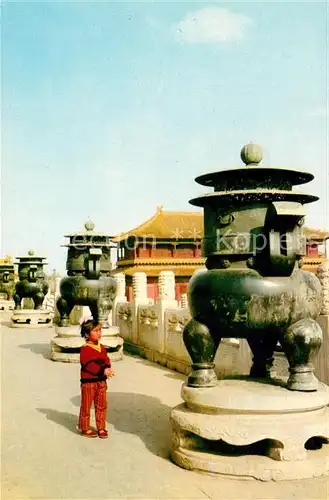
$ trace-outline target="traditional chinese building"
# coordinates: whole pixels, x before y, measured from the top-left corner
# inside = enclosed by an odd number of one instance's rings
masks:
[[[304,234],[306,238],[306,255],[303,259],[303,269],[310,271],[315,273],[317,268],[325,259],[329,259],[329,231],[325,231],[316,229],[308,228],[304,227]]]
[[[126,291],[128,300],[132,299],[132,275],[136,272],[146,272],[148,281],[148,297],[158,299],[158,278],[160,271],[171,270],[175,272],[176,290],[176,299],[180,300],[181,294],[186,292],[189,279],[198,268],[204,267],[204,260],[201,256],[201,241],[203,234],[203,212],[176,212],[164,211],[160,205],[154,216],[139,226],[112,239],[118,243],[117,267],[114,272],[124,272],[126,279]]]
[[[201,256],[201,246],[203,235],[203,212],[182,212],[166,211],[159,205],[155,214],[149,219],[135,228],[114,238],[113,242],[117,242],[117,266],[113,273],[123,272],[126,277],[126,293],[128,300],[132,300],[132,275],[136,272],[143,272],[147,273],[148,289],[148,297],[156,300],[158,296],[158,278],[160,271],[169,270],[174,271],[176,286],[176,299],[180,300],[181,294],[186,293],[188,281],[196,270],[204,267],[205,260]],[[329,243],[329,232],[305,228],[304,233],[307,239],[306,248],[306,256],[303,260],[303,268],[315,272],[317,267],[325,258],[329,258],[327,240]]]

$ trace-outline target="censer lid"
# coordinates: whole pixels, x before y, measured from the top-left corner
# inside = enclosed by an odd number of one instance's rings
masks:
[[[245,167],[212,172],[196,177],[195,181],[202,185],[214,187],[214,192],[204,194],[191,200],[190,203],[195,206],[203,206],[211,204],[222,205],[243,205],[253,203],[262,203],[267,204],[274,201],[285,201],[298,202],[304,204],[319,200],[317,196],[310,195],[297,191],[292,190],[292,186],[303,184],[309,182],[314,179],[313,174],[307,172],[284,168],[279,168],[259,166],[259,164],[262,160],[263,154],[261,147],[257,144],[249,143],[242,148],[240,155]]]
[[[14,258],[18,260],[19,261],[14,263],[17,264],[21,264],[19,263],[30,264],[36,264],[36,263],[45,265],[47,263],[45,262],[41,262],[46,259],[46,257],[36,256],[35,255],[35,251],[32,249],[30,249],[27,256],[16,257]]]
[[[70,243],[60,246],[67,247],[77,247],[81,246],[92,247],[116,247],[109,241],[114,237],[100,232],[94,232],[95,226],[94,222],[89,219],[84,225],[85,231],[76,232],[64,235],[65,237],[70,238]]]
[[[253,190],[223,191],[219,192],[217,191],[204,194],[189,201],[189,203],[195,206],[203,207],[207,205],[215,204],[220,206],[239,205],[257,203],[262,203],[266,204],[270,202],[279,201],[283,201],[298,202],[302,204],[310,203],[318,200],[319,197],[296,191],[289,191],[269,189],[255,189]]]
[[[218,191],[222,190],[247,189],[250,187],[279,189],[290,189],[295,185],[299,185],[309,182],[314,179],[313,174],[307,172],[278,167],[270,167],[258,166],[262,160],[263,156],[261,147],[253,143],[249,143],[242,148],[240,156],[246,167],[235,168],[212,172],[201,175],[195,178],[196,182],[202,185],[213,187]]]

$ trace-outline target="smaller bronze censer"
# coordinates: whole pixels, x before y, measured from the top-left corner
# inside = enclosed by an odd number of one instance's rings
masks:
[[[14,264],[8,258],[4,258],[2,263],[0,263],[0,310],[9,310],[14,308],[13,297],[15,286]]]
[[[31,298],[34,303],[34,309],[37,310],[41,309],[43,304],[44,299],[49,287],[44,272],[44,266],[47,264],[44,257],[36,257],[34,250],[29,250],[27,257],[17,257],[17,261],[19,281],[16,283],[14,296],[15,306],[15,310],[21,309],[22,298]]]
[[[15,306],[11,320],[11,327],[29,327],[33,328],[46,326],[50,327],[52,323],[53,312],[43,307],[44,300],[49,288],[44,271],[44,266],[46,265],[45,258],[36,256],[34,251],[30,250],[27,257],[18,257],[17,261],[19,281],[16,282],[14,296]],[[22,300],[29,299],[29,304],[24,303],[24,308],[22,308]]]
[[[95,320],[100,322],[103,328],[109,328],[108,318],[116,293],[116,282],[114,278],[110,276],[111,268],[111,257],[110,252],[113,245],[109,236],[94,231],[95,224],[89,220],[85,225],[85,231],[67,235],[69,239],[69,243],[63,246],[68,247],[66,266],[67,272],[67,276],[62,279],[60,283],[60,296],[57,301],[57,306],[60,316],[58,327],[69,327],[69,315],[75,305],[82,305],[89,306],[92,315]]]

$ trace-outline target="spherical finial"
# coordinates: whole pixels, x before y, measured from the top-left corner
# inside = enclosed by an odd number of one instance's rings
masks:
[[[35,251],[32,249],[31,248],[28,252],[29,257],[30,256],[34,256],[35,255]]]
[[[261,147],[258,145],[253,143],[249,143],[242,148],[241,153],[240,155],[242,160],[247,166],[250,165],[257,165],[262,161],[263,157],[263,153]]]
[[[85,223],[84,227],[85,226],[86,231],[93,231],[95,227],[95,224],[90,220],[89,220]]]

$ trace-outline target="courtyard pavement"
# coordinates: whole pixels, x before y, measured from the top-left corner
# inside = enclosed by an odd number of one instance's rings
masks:
[[[75,430],[79,408],[79,364],[53,363],[49,358],[50,339],[54,336],[54,329],[10,329],[8,323],[1,325],[2,384],[1,389],[1,442],[2,464],[1,477],[2,499],[149,499],[232,499],[243,500],[294,499],[325,500],[329,498],[329,487],[328,478],[298,481],[265,483],[251,480],[237,480],[187,471],[173,464],[169,459],[170,441],[170,427],[169,418],[171,408],[181,402],[180,391],[184,376],[135,357],[125,355],[124,360],[113,364],[117,375],[108,383],[108,426],[110,434],[108,440],[82,438]]]

